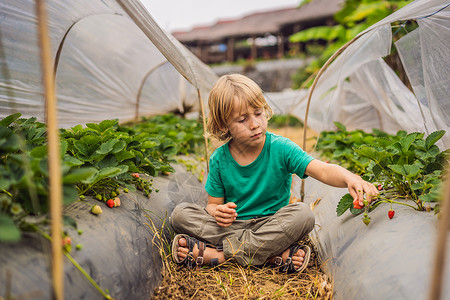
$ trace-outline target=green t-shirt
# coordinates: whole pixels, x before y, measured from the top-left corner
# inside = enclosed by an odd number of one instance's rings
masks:
[[[227,143],[216,149],[210,159],[210,169],[205,188],[209,195],[213,197],[225,197],[225,203],[234,202],[237,206],[238,219],[244,220],[264,216],[272,215],[281,208],[289,203],[291,182],[293,172],[302,178],[306,178],[305,171],[306,167],[313,158],[306,153],[296,144],[287,138],[267,132],[264,146],[260,154],[251,164],[244,166],[239,165],[232,156]]]

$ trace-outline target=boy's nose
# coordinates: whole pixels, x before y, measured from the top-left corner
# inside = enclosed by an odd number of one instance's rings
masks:
[[[257,119],[253,116],[251,117],[250,118],[250,129],[252,129],[252,130],[257,128],[259,127],[259,123]]]

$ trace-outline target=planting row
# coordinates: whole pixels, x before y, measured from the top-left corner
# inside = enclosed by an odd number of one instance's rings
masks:
[[[387,203],[391,206],[387,216],[391,219],[395,216],[394,205],[405,205],[419,211],[433,211],[439,214],[439,203],[444,173],[450,151],[450,148],[442,152],[436,144],[446,132],[442,130],[434,132],[425,137],[425,133],[398,131],[394,136],[374,129],[372,133],[366,133],[360,130],[348,131],[344,125],[336,122],[337,131],[322,132],[317,144],[317,148],[325,159],[332,161],[336,161],[341,165],[362,176],[367,180],[377,184],[380,194],[377,199],[369,204],[366,200],[364,206],[354,203],[352,198],[348,193],[341,198],[336,210],[338,217],[348,210],[355,215],[363,214],[363,222],[367,225],[371,222],[369,213],[382,203]]]
[[[78,199],[83,200],[85,195],[90,195],[101,201],[105,201],[109,207],[121,205],[116,198],[120,192],[140,190],[148,197],[154,190],[151,180],[140,177],[139,172],[153,176],[173,172],[171,164],[176,155],[193,153],[203,145],[203,128],[197,121],[183,119],[171,114],[144,119],[139,124],[119,125],[117,120],[105,120],[98,124],[90,123],[85,126],[78,125],[68,129],[60,129],[60,150],[63,190],[63,204],[70,204]],[[17,113],[0,120],[0,241],[18,241],[22,230],[30,229],[29,215],[38,216],[48,213],[48,164],[46,130],[45,124],[36,121],[36,118],[23,118]],[[64,218],[68,223],[72,223],[70,219]],[[95,208],[92,213],[99,212]]]

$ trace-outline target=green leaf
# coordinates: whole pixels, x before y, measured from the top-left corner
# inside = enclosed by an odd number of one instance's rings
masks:
[[[68,147],[68,142],[65,140],[61,140],[60,145],[60,153],[62,159],[67,151]]]
[[[118,162],[121,162],[125,160],[130,159],[134,157],[134,154],[129,151],[125,150],[123,150],[115,154],[116,158]]]
[[[19,118],[20,118],[21,114],[20,113],[16,113],[11,115],[10,115],[6,117],[0,121],[0,126],[4,126],[7,127],[9,126],[15,121]]]
[[[387,158],[392,157],[392,154],[385,150],[381,148],[373,146],[365,145],[363,145],[358,148],[353,148],[353,149],[356,153],[362,157],[365,157],[370,159],[374,161],[379,164],[382,164]]]
[[[108,167],[99,171],[97,178],[97,179],[101,179],[109,177],[115,176],[124,172],[123,169],[122,169],[118,167]]]
[[[120,140],[115,144],[114,145],[112,151],[112,153],[116,154],[117,153],[121,151],[125,148],[126,144],[126,142],[122,140]]]
[[[442,187],[440,184],[439,186],[435,186],[431,188],[431,190],[427,193],[418,197],[418,198],[424,202],[437,202],[442,196]]]
[[[72,170],[66,175],[63,178],[63,183],[78,183],[82,182],[95,174],[97,171],[95,168],[91,167],[83,167],[85,168],[80,168]]]
[[[65,164],[71,167],[83,165],[84,163],[76,158],[67,154],[66,154],[63,159],[64,164]]]
[[[31,156],[37,158],[42,158],[46,156],[47,156],[47,146],[45,145],[43,146],[39,146],[34,148],[30,153]]]
[[[389,4],[387,1],[378,1],[374,2],[368,3],[363,3],[359,4],[357,8],[350,14],[345,17],[344,22],[348,23],[349,22],[357,22],[367,18],[369,16],[376,14],[382,14],[384,11],[384,15],[389,15],[390,11],[388,10]]]
[[[141,144],[141,148],[143,149],[154,148],[157,144],[153,141],[145,141]]]
[[[118,164],[116,157],[114,155],[110,154],[105,157],[100,161],[98,162],[97,166],[100,170],[101,169],[108,167],[116,167]]]
[[[426,185],[426,183],[422,181],[420,182],[418,182],[411,185],[411,189],[415,191],[424,189]]]
[[[17,134],[13,133],[14,132],[10,129],[6,127],[0,127],[0,150],[7,152],[14,152],[18,150],[19,150],[19,138]]]
[[[99,128],[101,132],[103,132],[108,129],[113,127],[118,124],[118,120],[105,120],[99,123]]]
[[[353,205],[353,200],[352,196],[348,193],[341,197],[341,198],[336,209],[336,212],[338,217],[342,215],[346,211]]]
[[[101,154],[101,155],[110,153],[113,149],[114,145],[119,141],[115,139],[111,139],[106,142],[101,144],[100,147],[95,151],[99,154]]]
[[[100,131],[100,126],[98,124],[94,123],[88,123],[87,122],[86,127],[92,129],[96,131]]]
[[[289,39],[292,42],[306,42],[312,40],[324,40],[331,41],[336,39],[345,35],[345,28],[339,24],[334,26],[319,26],[306,29],[296,33],[290,36]]]
[[[14,223],[14,222],[11,217],[5,214],[0,212],[0,242],[18,242],[21,238],[21,233],[20,231]]]
[[[446,132],[447,131],[441,130],[440,131],[436,131],[427,136],[427,137],[425,141],[426,147],[428,149],[438,141]]]
[[[338,128],[338,131],[347,132],[347,128],[341,123],[335,121],[334,123],[333,121],[334,125],[335,126]]]
[[[78,198],[78,194],[77,190],[73,184],[64,184],[63,187],[63,204],[66,205],[70,204],[77,200]]]
[[[421,170],[419,166],[420,165],[415,164],[413,165],[388,165],[388,167],[396,173],[397,173],[406,177],[410,179],[413,178],[419,174]]]
[[[89,156],[89,150],[88,145],[84,142],[80,140],[78,140],[73,143],[73,144],[76,149],[83,155],[85,156]]]
[[[404,152],[408,151],[411,145],[416,138],[416,137],[420,134],[416,132],[414,133],[408,134],[406,137],[402,138],[399,142],[401,146],[402,151]]]

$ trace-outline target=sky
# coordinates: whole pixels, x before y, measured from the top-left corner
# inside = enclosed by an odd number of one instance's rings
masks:
[[[228,19],[236,19],[255,12],[265,11],[275,9],[298,6],[301,0],[204,0],[141,0],[142,3],[160,26],[165,30],[169,32],[178,31],[188,31],[194,27],[199,26],[211,25],[215,23],[219,20]]]

